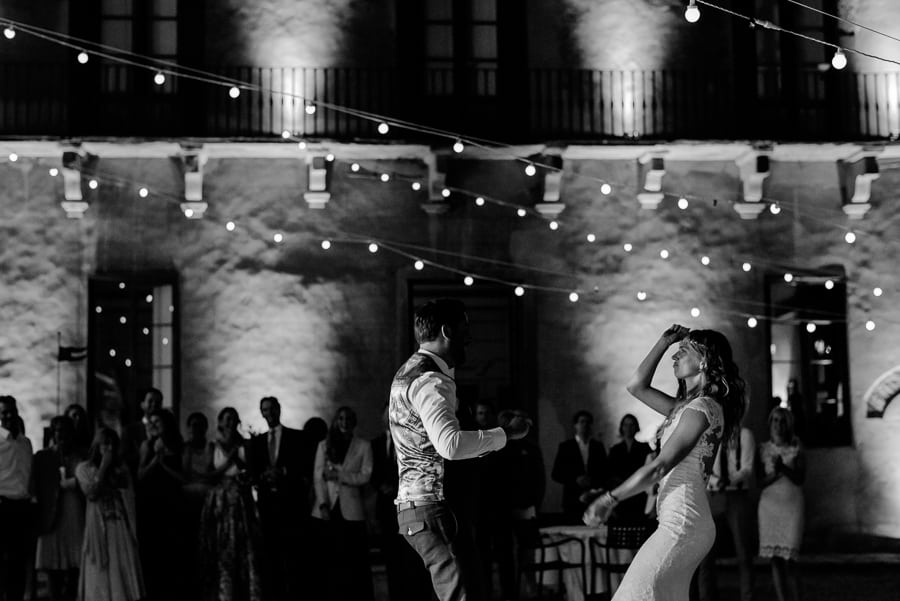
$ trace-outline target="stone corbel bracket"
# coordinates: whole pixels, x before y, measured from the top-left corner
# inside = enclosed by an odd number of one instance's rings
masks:
[[[321,210],[325,208],[331,197],[330,189],[331,173],[331,166],[334,161],[329,161],[326,155],[314,154],[307,154],[305,161],[306,163],[308,176],[307,181],[307,189],[304,193],[304,199],[307,203],[310,209]]]
[[[755,220],[766,207],[766,203],[761,202],[763,197],[764,183],[770,174],[771,149],[752,149],[734,161],[739,169],[742,185],[743,196],[741,200],[734,203],[734,209],[742,219]]]
[[[841,192],[844,212],[851,219],[862,219],[871,207],[869,201],[871,197],[872,183],[881,176],[877,157],[884,149],[880,147],[865,147],[845,158],[837,161]]]
[[[82,173],[89,170],[96,161],[96,157],[87,153],[78,145],[63,147],[60,173],[63,179],[63,199],[60,204],[69,219],[82,219],[89,206],[89,204],[83,195],[82,186]]]
[[[183,147],[180,156],[184,178],[184,201],[180,205],[182,212],[190,219],[202,219],[209,204],[203,200],[203,168],[208,159],[207,153],[200,147]]]
[[[662,190],[662,181],[666,171],[664,158],[666,151],[662,149],[653,149],[638,158],[638,174],[641,191],[636,195],[642,209],[651,210],[656,210],[665,196]]]
[[[449,210],[449,205],[443,195],[443,191],[446,187],[447,163],[449,159],[445,156],[439,156],[432,152],[424,159],[428,170],[428,178],[427,187],[428,199],[419,204],[423,211],[430,215],[441,215],[445,213]]]
[[[535,209],[543,216],[550,219],[554,219],[558,217],[565,208],[565,204],[560,201],[561,196],[562,172],[563,161],[561,149],[558,153],[548,154],[542,158],[541,162],[550,165],[556,169],[546,169],[543,180],[543,188],[542,201],[535,204]]]

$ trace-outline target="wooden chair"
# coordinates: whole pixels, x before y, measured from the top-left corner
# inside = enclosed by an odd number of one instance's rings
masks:
[[[544,592],[544,575],[548,572],[557,572],[557,596],[563,584],[563,573],[569,570],[579,570],[582,590],[587,592],[586,557],[585,541],[580,538],[562,535],[541,534],[538,546],[533,549],[534,561],[521,566],[518,577],[517,585],[521,585],[522,578],[529,574],[534,574],[537,582],[538,592],[538,599],[545,599]],[[576,550],[576,557],[566,560],[560,552],[562,547],[572,545]],[[549,552],[555,549],[555,553]]]
[[[613,593],[612,578],[613,574],[623,575],[630,565],[632,556],[643,544],[655,530],[655,525],[621,525],[609,524],[607,530],[606,542],[601,543],[598,539],[592,538],[589,542],[591,561],[591,578],[590,599],[598,601],[611,598]],[[597,592],[597,569],[603,569],[606,583],[606,590],[602,594]],[[622,559],[620,551],[631,551],[627,559]]]

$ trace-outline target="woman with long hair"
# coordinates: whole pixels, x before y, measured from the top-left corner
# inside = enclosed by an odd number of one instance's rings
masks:
[[[354,435],[357,420],[355,412],[350,407],[340,407],[325,439],[319,444],[315,460],[314,475],[315,500],[312,516],[326,522],[321,524],[327,549],[326,556],[328,576],[326,580],[326,598],[341,601],[345,600],[362,601],[373,599],[373,589],[367,542],[362,490],[371,478],[373,462],[372,448],[369,442]]]
[[[240,419],[236,409],[226,406],[219,413],[217,421],[218,427],[213,452],[213,469],[209,477],[216,483],[207,495],[201,514],[200,537],[200,572],[202,579],[202,600],[207,601],[261,601],[263,596],[259,554],[261,531],[247,473],[246,440],[239,431]]]
[[[78,601],[136,601],[145,597],[141,568],[138,553],[133,495],[129,471],[120,458],[120,441],[115,431],[104,427],[97,431],[86,461],[79,464],[75,473],[79,485],[87,500],[78,597]]]
[[[77,467],[84,459],[86,450],[75,446],[75,423],[67,416],[55,416],[51,421],[52,446],[37,453],[34,459],[34,477],[41,514],[40,534],[37,545],[35,569],[46,573],[48,577],[48,588],[51,600],[75,599],[85,523],[85,497],[79,489],[75,473]]]
[[[802,486],[805,476],[805,459],[801,444],[794,431],[794,416],[790,410],[776,406],[771,412],[768,419],[770,438],[758,448],[758,479],[761,491],[758,508],[759,542],[761,558],[770,558],[775,590],[779,601],[800,601],[800,588],[796,564],[803,533],[804,519],[804,504]]]
[[[644,464],[651,452],[650,445],[645,442],[638,441],[634,438],[640,430],[640,425],[636,417],[631,413],[624,415],[620,422],[619,429],[621,441],[611,447],[607,459],[610,475],[610,486],[617,486],[625,481]],[[649,520],[645,514],[645,507],[647,503],[647,495],[644,491],[637,495],[621,502],[617,507],[612,520],[621,525],[644,525]]]
[[[687,601],[691,576],[714,543],[715,528],[706,493],[706,480],[710,474],[718,445],[739,430],[739,424],[745,410],[744,385],[733,359],[731,347],[724,335],[712,330],[691,330],[679,325],[674,325],[665,331],[638,367],[627,387],[628,392],[656,411],[667,416],[657,432],[659,454],[620,485],[601,494],[585,511],[585,522],[591,526],[605,522],[620,501],[636,495],[659,483],[657,510],[659,526],[637,553],[614,597],[618,600],[665,601]],[[669,347],[678,342],[678,348],[673,357],[674,374],[678,381],[677,395],[673,397],[651,386],[653,376],[661,359]]]

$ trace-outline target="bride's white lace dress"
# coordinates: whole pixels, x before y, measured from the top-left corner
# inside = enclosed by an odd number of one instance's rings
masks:
[[[686,411],[699,411],[705,415],[709,425],[689,454],[660,481],[657,502],[659,527],[639,550],[614,596],[612,601],[688,601],[690,580],[696,568],[712,547],[715,539],[715,528],[707,499],[706,481],[712,469],[716,450],[723,431],[723,417],[720,405],[709,397],[698,397],[675,408],[664,423],[660,444],[665,445]]]

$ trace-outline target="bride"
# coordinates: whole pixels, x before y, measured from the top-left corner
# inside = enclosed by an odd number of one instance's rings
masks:
[[[691,330],[679,325],[674,325],[665,331],[640,364],[627,387],[628,392],[656,411],[667,416],[657,433],[658,456],[641,468],[620,486],[602,493],[588,508],[584,515],[585,524],[595,526],[604,522],[619,502],[645,491],[654,484],[659,483],[657,506],[659,527],[639,550],[615,594],[614,601],[688,601],[690,578],[715,541],[715,528],[707,500],[705,483],[710,473],[718,445],[739,430],[739,425],[745,409],[744,384],[733,361],[731,347],[724,335],[714,330]],[[673,397],[650,386],[659,362],[669,347],[677,343],[678,347],[673,357],[674,376],[679,380],[677,396]]]

